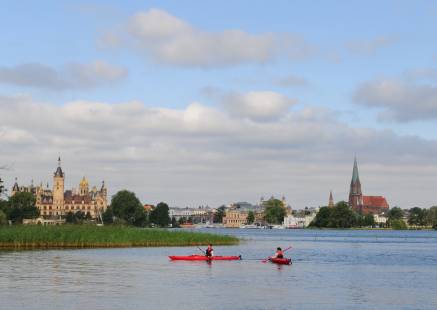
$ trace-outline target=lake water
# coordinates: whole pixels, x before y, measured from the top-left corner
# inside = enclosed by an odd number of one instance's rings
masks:
[[[243,261],[199,262],[168,261],[167,255],[183,255],[196,253],[196,248],[150,248],[26,251],[0,251],[0,309],[179,309],[369,309],[437,309],[437,231],[348,231],[288,230],[226,230],[210,229],[205,231],[232,234],[245,239],[239,246],[215,247],[215,255],[242,255]],[[290,245],[294,247],[286,253],[293,258],[293,266],[279,266],[259,261],[272,254],[277,246],[286,247]]]

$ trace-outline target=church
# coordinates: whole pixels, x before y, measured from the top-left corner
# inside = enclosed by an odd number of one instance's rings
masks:
[[[385,197],[381,196],[366,196],[362,194],[361,185],[358,170],[357,160],[355,157],[349,195],[349,206],[354,210],[359,213],[364,215],[371,214],[381,214],[389,210],[389,206],[387,202]]]
[[[99,190],[96,186],[90,189],[88,181],[85,177],[80,181],[78,190],[74,189],[68,190],[64,189],[65,174],[61,167],[61,161],[58,157],[58,166],[53,177],[53,187],[51,190],[48,185],[44,188],[42,184],[35,187],[33,183],[29,186],[19,186],[16,180],[12,190],[12,195],[18,192],[29,192],[35,195],[36,199],[36,206],[40,211],[40,215],[44,218],[64,218],[66,214],[70,212],[75,213],[80,211],[94,219],[101,218],[101,214],[107,209],[107,189],[103,181]]]

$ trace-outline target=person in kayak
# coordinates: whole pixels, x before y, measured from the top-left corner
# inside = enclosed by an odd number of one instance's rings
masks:
[[[274,256],[271,258],[284,258],[284,254],[281,248],[279,247],[278,247],[276,252]]]
[[[205,252],[205,256],[208,257],[213,257],[213,249],[212,244],[209,244]]]

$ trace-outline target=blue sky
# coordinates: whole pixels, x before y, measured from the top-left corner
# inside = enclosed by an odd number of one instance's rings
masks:
[[[23,96],[36,105],[62,108],[74,102],[117,106],[136,101],[144,108],[173,114],[184,111],[194,103],[230,118],[230,126],[251,121],[244,130],[251,132],[252,125],[263,127],[263,132],[270,132],[274,121],[287,125],[287,118],[309,123],[326,136],[322,143],[324,152],[331,153],[328,147],[343,149],[346,154],[306,163],[321,168],[332,163],[345,163],[340,169],[349,170],[355,153],[371,167],[378,167],[387,163],[394,164],[390,154],[381,154],[371,150],[390,148],[405,152],[395,161],[400,166],[419,166],[417,172],[434,162],[424,156],[435,147],[436,116],[437,42],[433,39],[437,23],[437,4],[431,1],[155,1],[77,1],[73,2],[51,1],[27,2],[5,1],[0,12],[0,96],[9,98],[0,103],[0,112],[5,111],[11,97]],[[197,124],[188,140],[196,140],[195,148],[203,149],[228,163],[240,153],[225,153],[225,147],[247,138],[248,133],[234,132],[235,141],[227,138],[205,145],[200,138],[209,130]],[[260,141],[255,151],[269,149],[268,154],[258,155],[263,160],[274,160],[281,155],[282,146],[271,149],[269,141]],[[19,145],[8,141],[12,153],[3,154],[3,161],[15,163],[15,174],[21,174],[18,162],[28,162],[28,157],[10,157]],[[184,204],[205,202],[219,203],[216,197],[192,198],[175,195],[171,202]],[[148,137],[125,145],[126,149],[140,149],[143,142],[159,143],[148,138],[158,128],[146,128],[143,134]],[[319,184],[320,198],[305,200],[304,194],[297,205],[320,204],[330,184]],[[10,131],[32,135],[32,129],[5,122],[2,127],[5,135]],[[42,143],[53,143],[49,132],[43,131],[47,138],[44,142],[37,137],[29,138],[39,150]],[[251,192],[248,188],[241,199],[249,200],[268,193]],[[241,33],[241,43],[229,41],[231,29]],[[367,148],[353,145],[363,134],[369,140]],[[64,150],[54,142],[50,147],[56,153],[74,153],[78,150]],[[388,197],[399,204],[413,203],[413,198]],[[259,107],[249,100],[266,100],[270,106]],[[99,149],[83,145],[85,153],[100,153]],[[421,149],[407,153],[413,140]],[[45,167],[49,167],[50,160],[40,153]],[[339,128],[325,127],[320,122],[336,124]],[[301,148],[294,145],[287,149],[291,154]],[[119,172],[111,176],[122,180],[126,176]],[[159,199],[161,194],[157,185],[156,194],[152,194],[153,199]],[[392,196],[396,196],[396,188],[386,188]],[[251,96],[246,94],[264,92],[263,97]],[[169,38],[166,28],[170,23],[173,28]],[[108,36],[116,40],[116,44],[108,44]],[[167,128],[158,131],[167,138]],[[422,203],[432,203],[431,194]],[[382,178],[377,188],[388,182]],[[286,191],[291,198],[296,194],[291,190]],[[352,144],[350,148],[342,145],[342,141]],[[253,110],[255,106],[260,109],[255,116]],[[176,130],[172,135],[177,140],[179,135]],[[267,188],[276,188],[273,181]],[[338,184],[348,182],[338,178]],[[44,71],[54,75],[50,79]],[[199,58],[191,56],[198,51]],[[313,146],[305,152],[314,152]],[[35,170],[36,177],[43,172]],[[177,145],[166,141],[178,150]],[[338,191],[343,195],[347,188]],[[359,132],[355,138],[351,132]],[[298,132],[307,130],[297,127]],[[85,155],[84,160],[93,161]],[[189,158],[187,164],[194,164]]]

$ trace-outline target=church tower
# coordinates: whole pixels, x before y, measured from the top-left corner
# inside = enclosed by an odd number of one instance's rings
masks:
[[[362,193],[361,188],[361,182],[360,184],[358,169],[356,156],[354,159],[354,164],[352,178],[350,186],[349,201],[349,206],[353,209],[359,211],[361,210],[363,203]]]
[[[65,175],[62,170],[61,165],[61,160],[59,156],[58,161],[58,166],[54,174],[53,191],[53,197],[54,215],[61,215],[62,213],[64,202],[64,181]]]
[[[328,207],[333,208],[334,206],[334,201],[332,193],[332,191],[330,191],[329,200]]]

